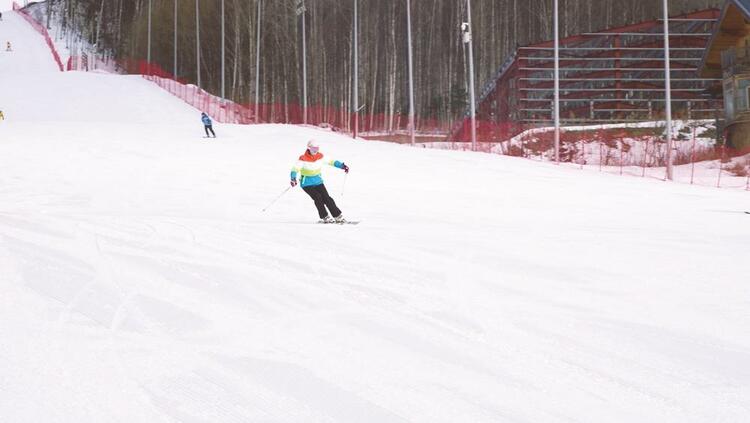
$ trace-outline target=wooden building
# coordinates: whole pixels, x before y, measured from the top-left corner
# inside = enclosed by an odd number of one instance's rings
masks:
[[[704,54],[700,72],[702,78],[720,78],[722,82],[722,89],[717,91],[717,96],[723,95],[725,116],[726,122],[724,131],[730,146],[739,149],[750,148],[750,0],[727,0],[722,10],[721,15]]]
[[[665,110],[665,69],[663,20],[657,19],[589,33],[577,34],[560,40],[560,112],[562,124],[566,126],[641,122],[663,119]],[[483,141],[504,141],[529,128],[551,126],[553,122],[554,79],[553,42],[547,41],[519,48],[484,86],[477,103],[478,134]],[[669,18],[672,108],[675,117],[690,119],[713,119],[723,115],[723,104],[720,96],[705,96],[712,87],[720,87],[722,75],[706,77],[699,75],[699,66],[720,17],[720,9],[707,9]],[[468,115],[461,119],[452,130],[452,140],[467,141],[470,137],[470,122]]]

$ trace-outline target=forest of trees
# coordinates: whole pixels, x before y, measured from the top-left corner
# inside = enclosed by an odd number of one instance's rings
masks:
[[[121,60],[146,58],[149,1],[152,8],[152,60],[171,73],[173,66],[174,9],[177,1],[177,77],[196,83],[196,0],[51,0],[57,21],[81,34],[100,49]],[[465,46],[461,41],[460,23],[466,20],[466,0],[411,0],[412,12],[417,113],[421,117],[450,121],[465,110],[467,99],[467,70]],[[359,12],[359,103],[366,113],[407,113],[408,105],[406,0],[357,0]],[[349,108],[351,104],[353,0],[305,0],[308,68],[308,104]],[[552,0],[472,0],[472,10],[477,91],[518,46],[552,38]],[[301,19],[296,13],[298,0],[262,0],[261,65],[260,101],[264,103],[302,102],[301,38]],[[226,44],[226,97],[241,103],[249,103],[255,99],[256,25],[258,0],[225,0]],[[661,2],[653,0],[560,0],[562,36],[661,17]],[[202,87],[211,92],[219,94],[221,68],[221,0],[198,0],[200,11],[200,42]],[[724,0],[670,0],[672,15],[710,7],[719,7]]]

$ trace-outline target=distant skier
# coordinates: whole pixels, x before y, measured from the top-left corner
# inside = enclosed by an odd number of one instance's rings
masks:
[[[341,169],[348,173],[350,168],[342,162],[335,160],[323,160],[323,154],[319,152],[319,144],[314,140],[310,140],[307,145],[307,149],[305,153],[299,157],[298,161],[291,171],[291,187],[297,186],[297,175],[300,174],[300,184],[302,188],[313,200],[319,214],[320,219],[319,223],[347,223],[342,213],[328,193],[323,181],[321,174],[321,168],[325,164]],[[329,216],[328,210],[334,217]]]
[[[212,121],[210,117],[204,112],[201,115],[201,119],[204,125],[204,129],[206,134],[206,138],[210,137],[209,136],[209,130],[213,136],[213,138],[216,138],[216,135],[212,127]]]
[[[6,51],[11,52],[13,51],[11,46],[11,42],[9,40],[6,45]]]

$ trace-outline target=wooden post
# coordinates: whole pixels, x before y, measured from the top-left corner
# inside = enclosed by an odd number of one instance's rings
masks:
[[[650,139],[646,137],[646,145],[644,153],[643,162],[642,161],[643,165],[642,177],[645,177],[647,161],[648,157],[649,143]]]
[[[722,170],[723,164],[723,160],[725,153],[725,145],[722,145],[721,150],[721,154],[719,160],[719,171],[717,184],[717,188],[720,188]]]
[[[690,184],[692,185],[694,182],[695,160],[696,135],[696,129],[694,126],[692,137],[693,137],[692,141],[691,154],[691,179]]]

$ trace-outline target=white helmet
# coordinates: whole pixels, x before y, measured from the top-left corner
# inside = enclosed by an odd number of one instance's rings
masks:
[[[319,145],[317,141],[313,139],[310,139],[307,144],[307,148],[310,152],[314,154],[318,152],[319,150]]]

